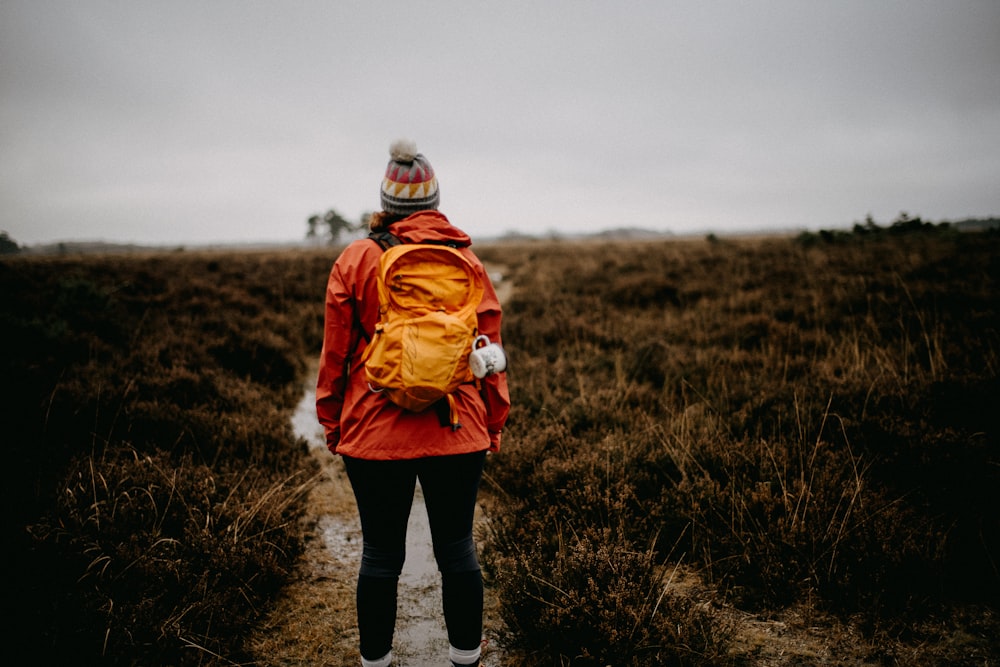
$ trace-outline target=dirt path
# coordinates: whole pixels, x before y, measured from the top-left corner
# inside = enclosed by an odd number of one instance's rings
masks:
[[[273,610],[251,642],[258,666],[355,667],[360,664],[355,616],[355,584],[361,556],[361,531],[354,499],[341,459],[327,452],[321,428],[315,418],[314,368],[310,370],[303,387],[303,395],[291,422],[297,436],[306,441],[321,470],[307,500],[306,522],[308,530],[307,545],[285,594]],[[440,577],[434,560],[427,517],[418,485],[408,524],[406,558],[398,592],[399,600],[394,649],[394,665],[401,667],[439,667],[448,664],[448,642],[441,609]],[[494,631],[499,622],[495,614],[496,602],[487,588],[484,614],[485,636],[491,643],[482,660],[485,667],[497,667],[502,662]],[[501,302],[508,298],[512,287],[502,279],[502,267],[489,267]],[[483,522],[483,513],[479,510],[477,522]]]

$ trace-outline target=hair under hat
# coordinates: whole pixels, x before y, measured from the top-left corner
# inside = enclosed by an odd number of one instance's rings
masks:
[[[421,210],[437,209],[439,202],[439,192],[438,183],[432,167],[425,157],[418,152],[415,142],[400,139],[390,146],[390,158],[381,187],[381,204],[384,212],[408,215]]]

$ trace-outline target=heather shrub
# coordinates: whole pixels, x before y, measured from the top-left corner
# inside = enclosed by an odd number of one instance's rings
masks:
[[[997,461],[1000,237],[908,226],[891,232],[798,239],[501,243],[476,249],[517,288],[505,305],[504,331],[513,407],[500,455],[489,457],[483,492],[490,520],[481,558],[504,624],[505,661],[522,665],[709,665],[741,662],[735,619],[744,614],[834,613],[881,662],[972,665],[972,655],[995,657],[996,608],[1000,595]],[[4,530],[15,576],[7,589],[11,635],[42,659],[108,664],[228,664],[248,661],[242,640],[282,586],[301,547],[301,502],[315,472],[288,423],[308,359],[319,353],[323,293],[332,252],[180,254],[88,258],[16,258],[0,261],[0,329],[8,348],[0,363],[0,401],[12,474],[4,486]],[[905,637],[916,650],[900,654],[885,638]]]
[[[682,560],[725,603],[756,612],[805,605],[840,615],[864,631],[907,631],[959,604],[997,605],[1000,580],[993,565],[1000,554],[1000,523],[989,508],[1000,505],[997,458],[998,357],[1000,326],[995,299],[1000,238],[992,236],[921,232],[881,235],[853,243],[817,244],[775,239],[765,241],[524,244],[506,253],[518,289],[505,309],[505,337],[512,361],[509,377],[515,400],[505,452],[490,461],[491,518],[497,532],[483,556],[500,592],[513,646],[543,664],[586,664],[597,658],[617,664],[642,664],[642,653],[617,640],[627,623],[598,611],[616,603],[573,581],[573,567],[598,582],[600,566],[627,569],[616,557],[639,553],[653,572],[666,572]],[[640,613],[642,631],[673,647],[697,645],[698,630],[671,634]],[[700,640],[724,653],[725,632]],[[601,552],[599,567],[586,559]]]
[[[525,552],[513,546],[517,556],[499,555],[492,561],[496,571],[494,586],[506,602],[503,609],[506,625],[502,639],[510,645],[532,647],[545,653],[539,663],[556,662],[600,666],[609,664],[654,665],[719,665],[731,662],[725,655],[731,625],[710,603],[671,591],[671,577],[675,572],[660,566],[653,550],[635,551],[630,541],[622,539],[612,530],[576,532],[573,526],[554,521],[542,527],[548,530]],[[508,554],[504,527],[497,527],[493,540]]]
[[[0,263],[3,307],[0,323],[8,347],[3,359],[0,399],[13,474],[4,486],[5,523],[14,575],[8,587],[12,637],[39,661],[72,661],[90,664],[227,664],[247,658],[241,641],[289,575],[302,540],[299,516],[315,470],[291,432],[289,415],[300,394],[306,359],[318,352],[328,255],[177,254],[115,257],[19,258]]]
[[[121,450],[116,461],[82,458],[73,461],[53,512],[31,527],[31,535],[54,569],[44,581],[44,593],[57,614],[42,624],[50,646],[75,649],[79,655],[100,656],[105,663],[132,663],[136,654],[152,656],[164,664],[183,664],[206,659],[200,652],[219,655],[232,653],[231,641],[255,620],[257,607],[277,591],[290,569],[287,554],[298,552],[295,533],[284,528],[296,518],[295,510],[308,478],[274,480],[260,471],[239,474],[215,472],[207,466],[159,453],[143,457]],[[78,618],[83,609],[91,615],[85,619]]]

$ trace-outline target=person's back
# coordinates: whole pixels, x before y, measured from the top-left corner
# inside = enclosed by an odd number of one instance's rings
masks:
[[[378,272],[385,248],[370,238],[352,242],[334,263],[327,286],[323,348],[317,385],[317,411],[330,451],[342,456],[358,505],[365,540],[358,582],[358,618],[363,666],[386,667],[390,664],[396,606],[396,589],[405,554],[406,525],[417,479],[423,490],[442,587],[452,662],[461,665],[478,665],[482,630],[482,580],[471,526],[486,453],[498,451],[510,404],[505,374],[498,373],[462,382],[433,405],[401,407],[366,373],[364,358],[385,314],[379,306]],[[388,233],[403,244],[447,245],[456,249],[468,262],[483,290],[475,310],[476,329],[469,336],[467,355],[472,352],[476,335],[500,345],[501,306],[485,269],[470,248],[470,238],[436,210],[439,199],[437,179],[428,161],[408,142],[397,142],[390,150],[391,158],[381,185],[382,212],[372,215],[372,232]]]

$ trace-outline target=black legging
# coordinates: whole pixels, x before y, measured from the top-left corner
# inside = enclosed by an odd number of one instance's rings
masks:
[[[486,455],[486,451],[469,454],[391,461],[374,461],[343,457],[360,513],[364,545],[357,590],[358,620],[362,657],[376,661],[391,650],[396,614],[396,588],[405,557],[406,530],[417,478],[421,484],[430,527],[435,558],[442,576],[443,608],[450,644],[459,650],[472,650],[480,645],[482,630],[483,584],[473,536],[473,523],[475,504]]]

